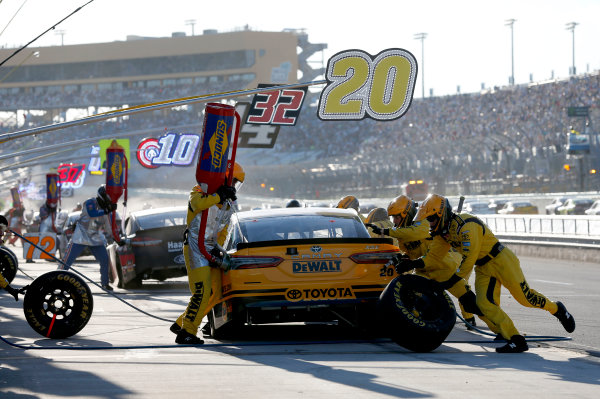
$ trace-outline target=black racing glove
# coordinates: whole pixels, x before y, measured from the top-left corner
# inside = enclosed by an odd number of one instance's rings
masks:
[[[416,268],[422,268],[425,266],[424,262],[422,258],[414,259],[416,260],[411,260],[405,257],[400,257],[402,258],[397,259],[398,256],[394,256],[396,257],[392,258],[393,264],[397,273],[401,274]]]
[[[220,198],[220,204],[223,204],[226,200],[230,199],[231,201],[235,201],[237,198],[235,194],[236,194],[236,190],[234,187],[226,185],[221,185],[216,191]]]
[[[382,228],[374,224],[370,223],[366,223],[365,226],[370,227],[372,230],[374,234],[381,235],[381,234],[389,236],[389,229],[385,228],[382,229]]]
[[[15,301],[18,301],[18,296],[19,290],[16,289],[9,285],[7,285],[4,289],[15,298]]]

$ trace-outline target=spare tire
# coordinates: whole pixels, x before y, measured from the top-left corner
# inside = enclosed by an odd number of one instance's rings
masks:
[[[427,278],[415,275],[400,275],[392,280],[381,294],[378,303],[378,321],[383,333],[404,348],[417,352],[431,352],[440,346],[452,330],[456,321],[456,313],[454,304],[450,297],[433,282]]]
[[[44,274],[35,279],[29,286],[24,297],[24,314],[30,326],[41,335],[50,338],[67,338],[79,332],[91,318],[93,307],[92,291],[82,278],[73,272],[60,270],[56,270]]]
[[[4,246],[0,246],[0,272],[5,279],[10,283],[11,283],[15,276],[18,268],[18,260],[15,254],[11,250]]]

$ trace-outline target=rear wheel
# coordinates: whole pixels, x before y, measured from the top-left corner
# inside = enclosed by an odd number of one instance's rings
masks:
[[[83,329],[90,319],[93,311],[93,303],[92,292],[83,279],[73,272],[58,270],[46,273],[35,279],[27,289],[24,300],[24,314],[30,326],[41,335],[50,338],[67,338],[77,333]]]
[[[10,283],[11,283],[15,276],[18,268],[18,260],[15,254],[9,249],[0,245],[0,272],[5,279]]]
[[[378,305],[378,315],[379,323],[384,333],[399,345],[416,352],[429,352],[440,346],[452,330],[456,320],[456,314],[453,302],[445,292],[438,289],[429,279],[415,275],[401,275],[392,280],[381,294]]]
[[[218,328],[216,328],[214,317],[214,308],[208,314],[208,322],[210,326],[210,331],[212,338],[219,340],[228,339],[232,339],[239,335],[244,325],[239,315],[236,317],[232,317],[232,319],[223,325]]]
[[[124,281],[122,267],[120,262],[118,256],[116,258],[116,266],[118,281],[118,285],[117,283],[118,288],[127,289],[138,289],[142,287],[142,276],[137,276],[131,280],[126,283]]]

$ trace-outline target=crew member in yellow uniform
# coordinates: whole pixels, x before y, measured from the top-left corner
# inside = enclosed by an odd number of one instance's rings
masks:
[[[341,198],[336,206],[336,208],[347,209],[354,209],[357,213],[363,223],[365,223],[365,217],[360,213],[359,206],[359,202],[358,200],[355,196],[349,195],[342,198]]]
[[[5,290],[14,297],[17,302],[18,300],[18,295],[19,291],[11,286],[0,272],[0,288]],[[3,237],[6,231],[8,231],[8,220],[2,215],[0,215],[0,244],[4,244]]]
[[[405,195],[401,195],[392,200],[388,205],[387,212],[393,220],[394,227],[382,229],[375,225],[368,226],[377,234],[383,234],[397,239],[399,247],[403,255],[397,256],[392,260],[398,273],[403,273],[414,269],[416,274],[430,279],[440,283],[440,287],[447,290],[458,299],[460,304],[473,313],[482,315],[475,303],[475,295],[470,289],[466,281],[457,275],[458,267],[462,259],[461,255],[455,251],[447,251],[435,262],[424,264],[421,257],[427,253],[429,247],[432,242],[427,221],[412,222],[417,210],[415,202]]]
[[[245,173],[240,164],[234,163],[232,186],[223,185],[217,189],[216,193],[209,195],[203,191],[199,185],[194,186],[189,196],[187,216],[186,220],[187,226],[183,249],[190,289],[192,295],[185,311],[171,327],[171,331],[178,333],[175,342],[179,344],[201,344],[205,342],[197,336],[198,329],[203,317],[207,314],[213,279],[220,275],[219,264],[214,264],[201,253],[198,243],[199,233],[203,210],[209,211],[203,239],[205,248],[212,255],[217,244],[222,245],[226,236],[228,223],[234,210],[232,202],[236,200],[236,192],[244,181]]]
[[[513,322],[500,306],[500,294],[502,286],[506,287],[514,298],[523,306],[544,309],[556,317],[568,333],[573,332],[575,328],[575,320],[561,302],[554,302],[530,287],[526,280],[517,257],[510,249],[501,244],[486,224],[480,219],[468,213],[454,214],[447,198],[431,193],[420,206],[414,220],[419,221],[428,220],[434,241],[423,261],[426,265],[437,262],[452,247],[463,255],[463,261],[460,268],[464,273],[475,267],[475,288],[478,308],[486,315],[483,319],[494,332],[494,327],[508,341],[506,345],[496,348],[497,353],[517,353],[529,350],[524,338],[515,327]]]
[[[367,228],[369,232],[370,236],[375,238],[384,236],[382,235],[383,229],[390,229],[394,227],[394,224],[390,220],[386,209],[378,207],[371,210],[368,214],[366,218],[364,223]],[[395,246],[399,246],[398,240],[395,238],[393,238],[393,242]],[[375,224],[375,228],[380,232],[376,234],[373,230],[373,227],[370,226]]]

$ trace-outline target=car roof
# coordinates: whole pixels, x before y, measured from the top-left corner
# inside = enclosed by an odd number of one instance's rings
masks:
[[[276,217],[302,216],[311,215],[319,216],[346,217],[344,218],[358,217],[356,211],[352,209],[313,207],[302,208],[296,207],[291,208],[262,209],[239,212],[235,213],[240,220],[257,219]]]
[[[168,207],[154,208],[132,212],[131,212],[130,216],[141,217],[151,215],[169,213],[175,213],[184,212],[187,210],[187,206],[175,206],[173,207]]]

